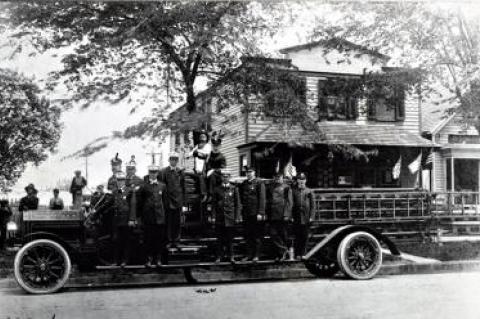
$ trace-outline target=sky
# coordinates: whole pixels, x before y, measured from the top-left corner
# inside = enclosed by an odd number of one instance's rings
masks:
[[[149,115],[151,106],[143,107],[138,113],[131,115],[129,106],[125,104],[113,105],[98,103],[85,110],[72,109],[64,112],[61,119],[63,126],[62,136],[58,145],[58,153],[50,155],[48,159],[37,167],[29,166],[15,187],[15,193],[22,192],[24,187],[29,183],[33,183],[40,189],[55,186],[58,180],[68,179],[72,177],[74,170],[80,169],[85,176],[85,159],[74,159],[62,160],[63,157],[76,151],[98,137],[109,135],[114,130],[119,131],[137,122],[143,117]],[[135,155],[137,163],[137,170],[139,175],[145,175],[152,156],[146,154],[152,151],[163,152],[163,165],[165,165],[169,146],[168,144],[159,145],[156,141],[143,141],[136,139],[125,141],[114,141],[109,143],[108,147],[93,155],[88,160],[88,169],[89,185],[92,190],[98,184],[105,183],[111,174],[110,167],[110,159],[114,157],[117,152],[124,162],[128,161],[131,155]],[[20,72],[28,76],[32,76],[38,79],[45,78],[48,73],[61,67],[60,56],[53,57],[51,51],[41,56],[31,57],[20,55],[13,60],[5,59],[5,52],[0,52],[0,67],[6,67]],[[314,16],[309,12],[305,12],[301,25],[292,26],[273,38],[265,39],[264,46],[273,52],[281,48],[305,42],[302,30],[313,21]],[[469,16],[480,16],[480,5],[473,2],[463,2],[463,10]],[[454,3],[442,1],[439,5],[448,10]]]

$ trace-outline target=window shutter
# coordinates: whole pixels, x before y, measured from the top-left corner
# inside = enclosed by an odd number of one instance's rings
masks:
[[[374,98],[370,97],[367,100],[367,116],[369,120],[376,120],[376,102]]]
[[[394,99],[395,106],[395,119],[398,120],[404,120],[405,118],[405,90],[403,86],[397,86],[395,90],[395,101]]]
[[[306,77],[304,77],[300,80],[300,84],[299,87],[297,91],[297,95],[298,95],[301,102],[305,104],[306,104],[307,100],[306,98],[307,92],[307,84]]]
[[[324,90],[325,86],[325,81],[323,80],[319,80],[317,85],[318,89],[318,112],[319,119],[327,118],[328,114],[328,107]]]
[[[357,98],[352,96],[351,96],[346,99],[347,101],[347,108],[346,113],[347,119],[355,119],[358,117],[357,104]]]

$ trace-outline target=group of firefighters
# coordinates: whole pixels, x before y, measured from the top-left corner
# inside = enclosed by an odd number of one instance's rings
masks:
[[[218,242],[216,252],[216,263],[225,259],[235,263],[233,244],[235,225],[243,221],[244,236],[247,246],[247,255],[243,260],[257,262],[259,259],[266,222],[274,246],[276,261],[288,258],[290,246],[287,234],[287,225],[293,221],[294,237],[294,250],[296,258],[300,258],[305,252],[313,207],[313,198],[312,191],[306,187],[306,175],[302,172],[296,177],[295,186],[291,186],[284,182],[282,174],[276,174],[273,182],[267,185],[256,177],[255,170],[251,167],[246,168],[247,179],[237,185],[230,182],[231,175],[226,171],[226,161],[221,151],[221,138],[212,137],[210,146],[207,150],[208,134],[200,131],[200,142],[191,153],[195,161],[194,171],[199,181],[202,205],[210,203]],[[185,205],[185,171],[178,167],[179,155],[174,152],[169,154],[169,165],[162,169],[155,165],[149,166],[148,175],[143,178],[137,177],[134,156],[126,166],[126,173],[121,172],[122,161],[117,156],[111,161],[113,174],[106,185],[113,195],[107,197],[94,194],[91,201],[92,213],[110,208],[116,249],[115,262],[123,268],[127,263],[131,252],[131,243],[132,229],[141,223],[144,230],[144,243],[147,255],[146,266],[150,268],[160,266],[166,262],[167,247],[177,247],[179,241],[182,209]]]

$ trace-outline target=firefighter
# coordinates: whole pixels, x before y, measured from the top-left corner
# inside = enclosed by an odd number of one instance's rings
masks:
[[[6,240],[7,224],[8,221],[12,215],[12,211],[9,205],[9,201],[5,199],[0,199],[0,251],[4,249],[5,244]]]
[[[300,173],[297,178],[297,185],[293,190],[293,206],[292,211],[295,241],[294,252],[297,259],[299,259],[306,253],[305,249],[308,241],[310,230],[310,224],[312,220],[312,215],[314,207],[313,193],[310,189],[306,187],[307,178],[305,173]]]
[[[214,185],[221,183],[222,179],[222,169],[226,169],[226,159],[224,155],[220,151],[222,141],[220,138],[212,137],[211,141],[212,147],[212,151],[208,162],[207,163],[207,170],[208,190],[209,194],[212,193]]]
[[[240,191],[242,210],[242,216],[244,224],[245,238],[247,242],[247,256],[243,259],[255,262],[258,261],[261,248],[261,241],[264,231],[265,209],[265,187],[263,183],[255,177],[255,170],[250,167],[246,167],[247,176],[247,180],[241,183],[239,190]]]
[[[116,175],[115,175],[117,172],[121,172],[122,162],[122,161],[118,156],[118,152],[115,157],[111,161],[111,165],[112,175],[109,179],[107,185],[107,190],[114,190],[117,186],[116,179]]]
[[[180,237],[181,217],[182,209],[184,205],[185,191],[185,180],[184,171],[178,167],[179,155],[175,151],[169,154],[169,165],[161,171],[160,179],[166,186],[166,205],[167,229],[168,237],[172,247],[176,247]]]
[[[158,177],[159,171],[159,167],[153,165],[149,167],[149,173],[144,182],[139,188],[137,192],[137,196],[141,213],[142,222],[144,226],[145,234],[145,243],[147,255],[146,267],[151,268],[155,266],[159,267],[162,266],[162,262],[166,262],[166,224],[167,220],[166,199],[167,195],[165,183],[161,182]]]
[[[35,187],[34,184],[31,183],[25,187],[25,190],[27,194],[26,196],[22,197],[19,203],[19,208],[17,209],[21,212],[28,210],[37,210],[38,208],[39,200],[37,196],[38,192]]]
[[[241,208],[239,191],[234,185],[229,182],[230,174],[226,172],[223,172],[221,181],[212,188],[212,201],[215,219],[215,229],[218,242],[216,252],[217,257],[216,262],[220,262],[224,258],[226,253],[230,262],[234,263],[233,239],[234,237],[235,223],[239,221]]]
[[[132,200],[132,190],[126,186],[126,175],[122,172],[117,172],[115,176],[117,184],[115,188],[112,192],[111,200],[113,201],[113,212],[114,232],[115,254],[115,258],[116,264],[121,266],[123,268],[128,263],[131,247],[131,240],[132,228],[135,227],[137,221],[136,214],[136,209],[130,204]]]
[[[140,177],[136,175],[136,164],[135,157],[133,154],[130,161],[126,164],[126,175],[127,181],[131,184],[136,186],[140,186],[141,185],[143,181]]]
[[[292,192],[290,187],[284,183],[283,176],[281,173],[276,173],[272,184],[267,188],[267,213],[270,235],[274,246],[275,254],[275,259],[282,261],[286,259],[288,254],[287,231],[287,223],[291,220],[292,198]]]

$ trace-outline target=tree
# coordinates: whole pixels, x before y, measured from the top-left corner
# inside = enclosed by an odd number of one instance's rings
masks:
[[[51,48],[74,46],[74,52],[63,59],[64,69],[52,75],[49,84],[50,89],[62,83],[74,94],[68,104],[81,103],[85,106],[98,99],[103,99],[111,102],[126,101],[133,104],[133,110],[149,99],[164,103],[157,111],[161,114],[170,103],[187,102],[189,112],[195,111],[195,85],[199,78],[205,77],[212,80],[224,76],[227,71],[238,65],[240,56],[259,53],[258,42],[261,37],[275,32],[278,25],[286,18],[281,9],[285,4],[247,2],[243,1],[213,1],[203,2],[195,1],[104,3],[59,1],[42,3],[34,2],[12,3],[5,7],[10,17],[10,27],[16,30],[13,36],[21,40],[26,40],[41,51]]]
[[[466,121],[480,129],[480,110],[476,101],[480,100],[478,85],[480,77],[479,58],[480,25],[478,19],[467,18],[460,8],[449,4],[431,4],[423,2],[358,3],[339,4],[335,8],[337,12],[335,23],[327,17],[319,18],[313,35],[314,39],[336,37],[353,41],[392,56],[392,63],[415,70],[422,69],[422,92],[425,98],[440,97],[440,102],[451,104],[450,113],[454,109],[463,114]]]
[[[38,164],[47,158],[49,152],[54,152],[60,137],[61,127],[59,120],[60,116],[60,108],[50,105],[49,101],[44,98],[39,98],[39,88],[28,79],[16,73],[0,68],[0,185],[0,191],[7,191],[18,180],[28,163]]]

